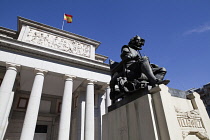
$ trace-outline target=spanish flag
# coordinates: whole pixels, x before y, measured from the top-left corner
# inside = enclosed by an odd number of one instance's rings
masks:
[[[72,20],[73,16],[72,15],[64,14],[64,20],[68,21],[66,22],[68,23],[72,23]]]

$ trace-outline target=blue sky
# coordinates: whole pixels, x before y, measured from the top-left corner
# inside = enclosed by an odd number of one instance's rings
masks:
[[[166,78],[171,80],[169,87],[184,90],[192,88],[198,88],[210,81],[210,0],[35,0],[1,0],[0,5],[0,26],[15,30],[17,30],[17,16],[25,17],[26,18],[61,29],[63,20],[63,14],[65,13],[73,15],[73,23],[69,24],[65,23],[64,30],[90,38],[101,42],[101,44],[97,51],[97,53],[107,56],[111,59],[116,61],[120,61],[120,48],[127,43],[133,36],[138,35],[145,39],[146,41],[142,51],[143,55],[149,56],[151,62],[157,64],[162,67],[165,67],[168,71]]]

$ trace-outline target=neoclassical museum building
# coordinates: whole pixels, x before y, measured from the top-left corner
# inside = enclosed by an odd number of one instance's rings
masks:
[[[99,54],[94,53],[100,44],[100,42],[72,33],[20,17],[18,17],[18,27],[17,31],[11,30],[6,28],[0,27],[0,111],[0,140],[101,140],[102,124],[102,116],[107,112],[107,108],[110,104],[109,94],[110,90],[108,84],[110,80],[109,65],[104,63],[107,57]]]

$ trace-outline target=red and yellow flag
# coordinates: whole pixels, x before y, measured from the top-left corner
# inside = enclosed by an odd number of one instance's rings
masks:
[[[72,20],[73,16],[72,15],[64,14],[64,20],[68,21],[66,22],[68,23],[72,23]]]

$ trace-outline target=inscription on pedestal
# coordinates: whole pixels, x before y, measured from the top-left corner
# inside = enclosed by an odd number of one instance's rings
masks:
[[[35,45],[40,45],[46,47],[52,48],[64,51],[72,54],[76,54],[85,57],[90,57],[91,55],[91,45],[75,40],[71,39],[69,39],[58,36],[44,32],[33,29],[29,29],[29,32],[28,32],[26,37],[24,41]]]
[[[193,110],[185,112],[183,112],[176,110],[177,114],[177,118],[180,128],[181,126],[182,132],[182,136],[184,139],[189,135],[194,135],[198,137],[199,138],[206,139],[204,140],[209,140],[208,135],[207,136],[206,131],[203,125],[203,123],[200,115],[198,110]]]
[[[203,128],[202,123],[200,119],[196,119],[182,118],[178,118],[178,120],[180,127],[188,127],[199,128]]]
[[[191,110],[193,111],[183,112],[177,111],[177,119],[179,123],[180,127],[181,127],[188,128],[186,127],[193,128],[204,128],[202,122],[200,115],[198,111],[199,110]]]

